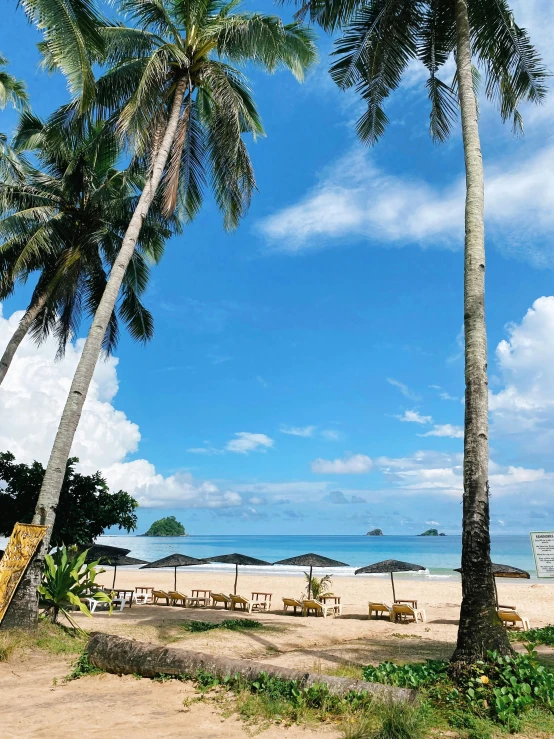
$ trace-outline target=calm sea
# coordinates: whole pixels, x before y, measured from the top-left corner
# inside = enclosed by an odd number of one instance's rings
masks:
[[[314,552],[347,563],[350,567],[331,570],[335,575],[352,575],[352,569],[386,559],[396,559],[423,565],[429,572],[421,576],[435,578],[459,578],[453,569],[460,566],[461,536],[432,537],[400,536],[369,537],[365,536],[288,536],[284,535],[262,536],[220,536],[159,537],[113,536],[102,536],[97,542],[130,548],[130,555],[148,561],[156,560],[175,552],[201,558],[236,552],[252,556],[270,562],[310,552]],[[492,562],[512,565],[527,570],[534,578],[535,570],[529,536],[523,535],[492,536]],[[280,566],[271,569],[273,574],[300,574],[300,569]],[[220,570],[233,569],[229,565],[203,565],[204,570]],[[0,538],[0,550],[6,541]],[[253,572],[260,568],[248,568]]]

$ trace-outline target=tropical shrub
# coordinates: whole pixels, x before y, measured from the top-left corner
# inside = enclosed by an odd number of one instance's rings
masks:
[[[319,578],[312,576],[311,581],[311,598],[317,599],[323,594],[329,592],[332,584],[332,579],[330,575],[326,575],[323,577]],[[306,579],[309,587],[310,578],[309,573],[305,572]]]
[[[521,631],[515,631],[510,634],[510,638],[514,641],[528,642],[535,645],[542,644],[540,645],[554,646],[554,625],[548,625],[548,626],[540,628],[531,629],[525,632]]]
[[[76,555],[69,552],[66,547],[62,545],[53,555],[45,554],[45,567],[41,583],[38,590],[40,598],[40,605],[44,607],[44,616],[50,619],[51,623],[56,623],[60,613],[67,619],[74,628],[79,629],[78,625],[69,613],[69,608],[75,606],[86,615],[91,617],[90,610],[81,599],[85,597],[91,597],[101,602],[111,603],[111,597],[102,591],[93,592],[96,586],[95,581],[96,576],[105,570],[97,570],[98,561],[88,564],[85,561],[88,550]]]

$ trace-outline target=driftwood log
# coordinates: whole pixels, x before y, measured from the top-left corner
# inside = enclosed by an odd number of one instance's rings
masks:
[[[209,672],[220,678],[238,674],[249,680],[254,680],[262,673],[288,680],[296,680],[303,688],[316,684],[325,684],[332,694],[343,695],[351,691],[360,693],[367,692],[381,699],[402,702],[412,702],[417,698],[414,690],[383,685],[350,678],[336,677],[247,660],[227,658],[199,652],[172,648],[161,647],[100,632],[92,632],[87,645],[87,652],[91,663],[102,670],[117,674],[136,674],[146,677],[155,677],[161,675],[194,675],[201,669]]]

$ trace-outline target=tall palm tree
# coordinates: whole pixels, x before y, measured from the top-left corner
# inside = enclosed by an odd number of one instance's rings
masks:
[[[99,109],[120,110],[116,125],[121,136],[129,142],[136,157],[149,162],[149,174],[110,274],[104,293],[97,309],[66,402],[37,503],[34,521],[49,526],[39,554],[27,570],[4,619],[4,625],[30,626],[36,621],[37,605],[36,591],[41,567],[41,554],[48,546],[66,464],[94,370],[126,270],[132,258],[141,228],[160,185],[167,217],[178,207],[186,220],[193,218],[201,206],[203,187],[208,179],[227,228],[234,228],[247,209],[256,183],[243,136],[246,132],[255,136],[264,132],[244,75],[235,66],[251,63],[271,72],[278,68],[288,68],[299,80],[316,55],[312,33],[298,24],[283,25],[278,17],[236,12],[237,0],[175,0],[170,5],[160,0],[125,0],[121,7],[135,25],[130,28],[109,25],[100,32],[106,49],[103,58],[111,67],[99,82],[95,104]]]
[[[58,355],[63,355],[67,341],[77,332],[83,308],[88,315],[94,315],[106,286],[107,272],[112,265],[135,207],[144,178],[137,166],[122,172],[114,168],[121,153],[113,129],[103,121],[91,122],[80,118],[71,130],[59,126],[57,116],[45,123],[31,113],[24,113],[13,141],[17,152],[33,152],[39,166],[25,166],[25,181],[0,182],[0,301],[10,295],[18,282],[23,284],[34,272],[39,274],[28,308],[0,358],[0,384],[5,377],[16,351],[24,337],[30,332],[35,340],[40,341],[53,331],[58,340]],[[153,207],[146,219],[129,270],[125,273],[122,298],[111,318],[102,345],[109,354],[115,347],[118,336],[118,316],[123,320],[135,340],[147,341],[153,334],[152,316],[139,300],[148,283],[149,263],[157,263],[162,256],[164,243],[178,224],[176,219],[163,219],[159,207]]]
[[[448,137],[460,106],[466,177],[464,300],[465,360],[465,385],[464,480],[462,557],[463,591],[457,647],[453,657],[455,661],[471,661],[485,657],[488,650],[510,651],[509,642],[496,614],[490,553],[488,467],[488,393],[485,309],[484,179],[474,84],[478,74],[472,65],[473,59],[484,72],[486,96],[499,104],[502,120],[512,119],[514,127],[521,130],[522,122],[519,107],[523,101],[540,102],[545,94],[545,69],[525,30],[517,26],[506,0],[310,0],[300,9],[329,31],[344,30],[333,52],[339,57],[331,69],[331,75],[342,89],[356,87],[367,107],[356,125],[360,140],[374,144],[384,132],[388,121],[383,105],[392,90],[397,89],[409,61],[420,59],[429,72],[427,88],[431,105],[430,132],[435,140],[442,141]],[[438,77],[438,72],[453,52],[457,64],[454,85],[448,85]]]

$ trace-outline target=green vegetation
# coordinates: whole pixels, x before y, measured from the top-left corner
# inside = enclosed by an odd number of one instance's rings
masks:
[[[417,536],[439,536],[439,533],[437,529],[433,528],[431,528],[420,534]]]
[[[70,545],[88,546],[109,527],[116,526],[129,532],[135,528],[137,523],[136,509],[139,505],[126,491],[110,492],[99,471],[92,475],[83,475],[73,470],[79,459],[71,458],[68,463],[58,506],[51,543],[55,546]],[[16,522],[31,523],[45,472],[42,465],[36,461],[29,465],[22,463],[16,465],[14,455],[9,452],[0,453],[0,478],[6,485],[0,492],[0,535],[9,537]]]
[[[83,652],[74,663],[72,671],[64,678],[65,683],[89,675],[100,674],[104,671],[94,666],[90,661],[89,656],[87,652]]]
[[[363,669],[364,678],[370,681],[418,689],[423,697],[438,709],[443,710],[450,725],[456,728],[471,729],[477,739],[476,728],[483,734],[488,723],[488,736],[496,724],[510,731],[517,731],[522,725],[522,720],[527,712],[542,713],[544,718],[549,720],[554,729],[554,672],[539,664],[536,653],[530,646],[526,655],[503,656],[493,652],[489,653],[487,662],[479,661],[453,676],[450,671],[450,662],[429,660],[425,663],[399,665],[389,662],[383,663],[377,667],[369,666]]]
[[[224,629],[236,631],[265,628],[261,622],[251,619],[227,619],[219,623],[192,620],[183,622],[182,626],[185,630],[191,633],[197,633],[220,629]]]
[[[548,625],[548,626],[540,628],[531,629],[526,632],[516,631],[510,633],[510,637],[512,641],[527,642],[536,645],[554,646],[554,625]]]
[[[143,536],[162,537],[186,536],[186,532],[184,526],[179,522],[178,522],[174,516],[170,516],[158,520],[154,522]]]
[[[86,643],[86,636],[84,632],[66,628],[59,624],[52,624],[49,620],[40,621],[36,629],[31,631],[15,629],[7,630],[0,630],[0,662],[8,660],[11,655],[18,651],[37,649],[53,654],[77,654],[82,652]]]
[[[384,535],[381,529],[377,528],[373,530],[366,533],[367,536],[382,536]]]
[[[70,555],[65,546],[51,555],[45,554],[45,568],[39,589],[40,603],[44,608],[44,615],[50,618],[52,623],[56,623],[59,614],[64,615],[71,625],[76,629],[81,630],[68,611],[71,606],[76,607],[87,616],[92,617],[88,607],[81,599],[94,590],[98,562],[86,564],[85,561],[88,550],[76,555]],[[91,597],[101,602],[112,603],[109,595],[102,591],[97,591]]]
[[[312,598],[317,599],[323,594],[329,592],[332,584],[332,579],[330,575],[326,575],[320,578],[312,576],[311,581],[311,586],[310,593]],[[309,573],[305,572],[305,576],[308,585],[310,582],[310,578]]]

